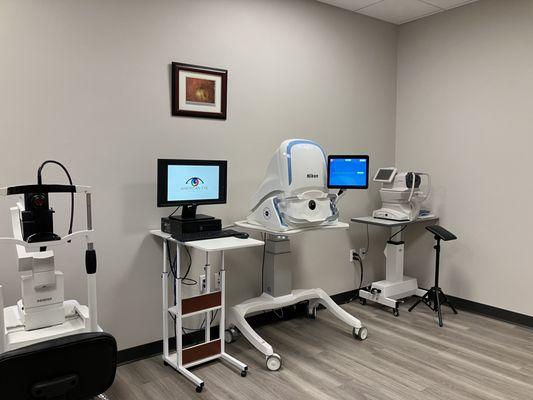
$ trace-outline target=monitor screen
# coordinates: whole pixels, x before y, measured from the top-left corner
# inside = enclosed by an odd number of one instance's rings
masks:
[[[183,205],[190,204],[214,204],[226,202],[226,177],[227,161],[187,160],[160,160],[158,162],[158,207]]]
[[[368,189],[369,156],[364,155],[350,155],[346,156],[336,155],[330,155],[328,158],[328,188],[349,189]]]
[[[393,177],[396,172],[396,168],[380,168],[376,174],[375,178],[374,176],[374,181],[379,182],[391,183]]]

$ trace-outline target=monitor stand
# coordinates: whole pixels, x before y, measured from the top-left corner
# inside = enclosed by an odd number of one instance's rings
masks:
[[[190,204],[182,206],[182,215],[170,216],[169,218],[174,220],[183,221],[181,222],[190,221],[201,221],[214,219],[214,217],[212,216],[201,214],[196,214],[197,206],[196,204]]]

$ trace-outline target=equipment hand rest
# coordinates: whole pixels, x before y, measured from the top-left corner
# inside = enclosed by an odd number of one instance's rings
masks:
[[[433,233],[436,237],[442,239],[440,240],[448,241],[457,239],[457,236],[450,232],[444,228],[438,225],[434,225],[430,226],[425,227],[429,232]]]

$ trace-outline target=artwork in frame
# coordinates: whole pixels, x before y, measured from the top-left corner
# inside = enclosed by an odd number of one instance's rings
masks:
[[[172,115],[177,116],[203,117],[208,118],[226,119],[227,101],[227,70],[173,62],[172,65]]]

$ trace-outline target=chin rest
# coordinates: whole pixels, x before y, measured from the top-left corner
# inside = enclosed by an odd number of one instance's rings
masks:
[[[438,225],[434,225],[430,226],[427,226],[426,229],[432,233],[438,238],[445,241],[448,241],[457,239],[457,237],[452,233],[442,227]]]
[[[46,341],[7,352],[0,355],[0,391],[2,399],[33,400],[88,400],[106,391],[114,381],[117,361],[117,345],[114,337],[106,333],[82,333]]]

